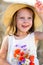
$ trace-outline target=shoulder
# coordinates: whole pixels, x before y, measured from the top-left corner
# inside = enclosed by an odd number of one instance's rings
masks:
[[[8,47],[9,39],[10,35],[5,35],[3,38],[2,44],[1,47],[6,47],[7,48]]]
[[[8,41],[9,37],[12,37],[14,35],[6,35],[3,37],[3,41]]]
[[[37,35],[37,32],[34,32],[30,34],[31,40],[33,40],[36,46],[37,45],[39,41],[37,38],[38,35]],[[37,36],[36,36],[37,35]]]
[[[2,44],[3,43],[7,43],[8,41],[9,35],[5,35],[3,38]]]
[[[3,47],[8,45],[8,36],[10,35],[7,35],[3,37],[2,45],[1,46]]]
[[[35,42],[36,46],[37,45],[39,41],[38,38],[39,32],[34,32]]]
[[[1,44],[1,49],[7,50],[8,48],[9,41],[9,37],[13,36],[11,35],[6,35],[3,37],[2,46]]]

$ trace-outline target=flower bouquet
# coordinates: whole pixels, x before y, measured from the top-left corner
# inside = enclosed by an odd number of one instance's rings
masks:
[[[14,52],[14,58],[18,59],[18,65],[35,65],[34,60],[34,56],[32,55],[28,55],[30,54],[25,53],[19,49],[16,49]]]

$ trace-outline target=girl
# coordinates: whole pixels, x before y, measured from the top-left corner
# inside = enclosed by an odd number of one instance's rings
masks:
[[[10,5],[5,13],[3,20],[5,25],[8,27],[7,30],[7,37],[6,35],[3,41],[2,46],[0,50],[0,65],[21,65],[17,63],[20,61],[19,60],[20,60],[19,56],[20,56],[20,52],[24,52],[21,54],[28,55],[28,57],[29,59],[31,55],[32,56],[33,54],[34,58],[34,62],[33,60],[34,65],[39,65],[39,62],[37,58],[37,41],[39,40],[43,40],[43,32],[34,32],[35,28],[34,29],[35,25],[34,27],[35,20],[35,18],[37,22],[37,18],[39,23],[40,21],[39,17],[34,9],[34,7],[24,4],[13,4],[11,5]],[[40,16],[43,22],[43,17],[42,19],[43,15],[43,14],[42,10],[40,10],[42,11],[38,10],[39,14],[41,12],[41,14]],[[19,49],[19,55],[15,54],[16,53],[18,53],[17,49],[18,51]],[[26,65],[30,65],[32,64],[28,64]],[[40,4],[39,8],[41,6],[42,7]],[[19,59],[18,61],[18,57]],[[29,60],[28,62],[30,62]],[[25,65],[25,63],[23,64]]]

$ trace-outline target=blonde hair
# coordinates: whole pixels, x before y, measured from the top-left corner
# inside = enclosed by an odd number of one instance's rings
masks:
[[[16,21],[17,11],[13,16],[11,22],[7,28],[5,34],[6,35],[11,35],[14,34],[12,35],[16,34]]]

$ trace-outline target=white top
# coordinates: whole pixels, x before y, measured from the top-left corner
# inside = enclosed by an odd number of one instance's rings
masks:
[[[14,56],[14,50],[18,48],[19,48],[24,51],[25,51],[26,53],[28,50],[30,55],[34,55],[36,59],[37,57],[37,48],[35,44],[35,42],[34,33],[30,33],[32,34],[28,34],[25,38],[21,39],[15,39],[14,35],[9,36],[8,34],[8,43],[9,41],[8,46],[8,50],[7,57],[7,61],[12,65],[13,65],[14,62],[14,65],[18,65],[17,62],[19,60],[15,59],[14,60],[13,54]],[[36,61],[35,60],[35,62],[36,62]],[[37,65],[37,64],[36,63],[36,65]],[[38,65],[39,65],[39,64],[38,63]],[[27,51],[26,51],[26,50],[27,50]]]

